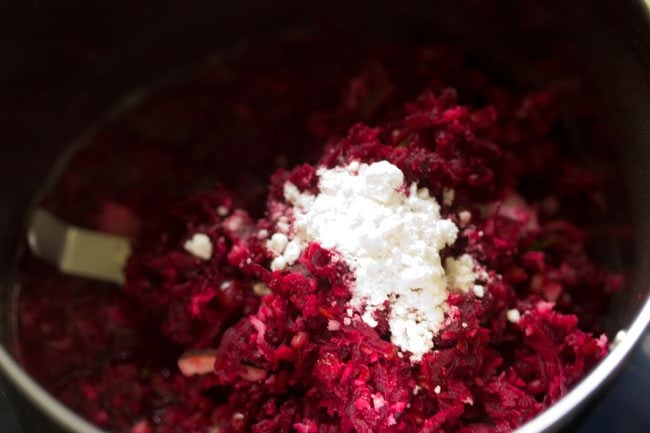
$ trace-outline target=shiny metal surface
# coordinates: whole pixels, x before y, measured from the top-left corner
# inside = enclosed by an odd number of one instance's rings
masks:
[[[242,41],[260,39],[296,25],[311,25],[326,16],[357,37],[392,36],[403,39],[415,38],[432,29],[459,37],[484,49],[520,75],[526,83],[544,82],[544,77],[535,67],[526,48],[526,30],[507,18],[517,2],[438,2],[408,1],[399,6],[391,2],[330,2],[326,5],[307,2],[198,2],[132,2],[120,1],[99,3],[7,0],[0,7],[0,57],[5,66],[0,69],[0,137],[3,165],[0,175],[0,288],[0,369],[25,432],[100,432],[57,402],[24,373],[14,357],[14,293],[10,278],[14,255],[24,232],[24,220],[28,206],[60,152],[124,94],[214,51]],[[650,33],[645,6],[639,1],[578,1],[570,2],[529,2],[534,14],[530,25],[555,35],[572,48],[579,67],[574,72],[592,84],[604,114],[616,137],[615,145],[622,162],[625,191],[619,198],[630,206],[612,209],[618,219],[628,219],[635,228],[635,238],[622,247],[628,252],[616,258],[628,272],[628,290],[616,299],[607,320],[610,333],[626,328],[628,337],[583,381],[561,401],[518,430],[522,433],[556,431],[574,416],[614,378],[650,321],[650,121]]]
[[[123,269],[131,252],[131,244],[128,238],[86,229],[69,224],[63,221],[47,210],[41,209],[35,209],[30,219],[27,234],[27,239],[30,250],[38,257],[54,265],[63,273],[73,275],[120,284],[124,282]]]

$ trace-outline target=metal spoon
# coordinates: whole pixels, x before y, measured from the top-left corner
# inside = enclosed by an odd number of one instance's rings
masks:
[[[73,275],[120,284],[124,282],[124,267],[131,252],[131,244],[128,238],[87,229],[67,224],[48,211],[40,208],[34,211],[31,218],[27,235],[29,247],[36,256],[53,264],[63,273]]]

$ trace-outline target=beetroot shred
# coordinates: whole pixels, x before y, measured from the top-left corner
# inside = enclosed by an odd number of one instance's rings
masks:
[[[384,46],[353,62],[338,52],[338,78],[320,81],[317,73],[304,72],[296,91],[287,87],[291,80],[269,67],[269,79],[229,97],[240,114],[255,123],[254,98],[278,91],[297,104],[284,114],[296,123],[275,122],[282,131],[299,123],[303,127],[294,139],[310,143],[302,155],[321,155],[316,163],[278,169],[270,178],[265,206],[260,206],[260,189],[249,181],[215,187],[183,199],[171,193],[149,202],[142,196],[119,199],[140,222],[124,224],[137,239],[126,270],[127,281],[117,301],[106,295],[96,309],[110,312],[121,321],[105,331],[93,318],[71,312],[62,304],[43,306],[35,294],[26,293],[21,305],[33,325],[39,310],[66,310],[69,322],[78,325],[66,345],[104,360],[85,374],[62,373],[66,367],[39,376],[52,392],[101,427],[131,433],[208,432],[234,433],[509,432],[561,398],[608,352],[599,318],[610,294],[621,286],[620,277],[591,262],[584,248],[589,238],[583,209],[597,207],[599,178],[569,159],[562,150],[566,143],[557,131],[563,95],[551,90],[525,94],[493,83],[479,72],[467,69],[458,55],[445,57],[453,48],[431,45],[417,48]],[[441,213],[459,226],[458,241],[443,252],[444,257],[470,254],[482,267],[476,278],[485,293],[450,294],[446,324],[436,336],[434,349],[413,363],[392,344],[386,319],[379,314],[377,328],[345,319],[352,281],[349,266],[315,242],[305,250],[297,263],[281,273],[269,271],[271,256],[264,245],[277,210],[285,205],[281,188],[288,179],[303,191],[317,192],[316,166],[339,166],[354,160],[363,162],[388,161],[402,169],[406,180],[428,188],[441,204],[444,191],[455,190],[454,202],[442,204]],[[196,232],[209,235],[213,248],[209,261],[194,257],[182,247]],[[121,347],[123,355],[90,349],[88,330],[105,336],[107,348]],[[37,371],[36,356],[61,356],[64,349],[49,346],[35,356],[23,351],[27,367]],[[339,95],[325,107],[310,107],[306,97],[320,92]],[[192,160],[179,156],[179,178],[193,183]],[[59,297],[86,296],[67,285]],[[108,186],[97,200],[105,200],[113,194]],[[129,341],[120,345],[114,342],[117,334]],[[39,331],[22,331],[36,340]],[[41,265],[29,262],[24,268],[31,270]],[[265,173],[274,168],[267,159]]]

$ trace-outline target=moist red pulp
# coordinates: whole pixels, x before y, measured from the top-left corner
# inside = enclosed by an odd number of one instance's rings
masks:
[[[598,187],[605,178],[568,158],[566,138],[557,132],[564,95],[555,89],[527,93],[496,84],[488,76],[467,66],[458,50],[436,44],[416,48],[389,46],[366,50],[364,55],[327,46],[316,55],[311,42],[293,39],[262,53],[252,69],[245,59],[209,67],[197,77],[157,93],[105,126],[91,138],[91,144],[75,157],[45,204],[72,222],[133,236],[135,241],[122,292],[60,275],[29,258],[22,264],[21,349],[25,365],[55,396],[102,428],[133,433],[164,432],[509,432],[559,399],[607,353],[607,339],[600,334],[600,319],[610,294],[620,286],[620,278],[596,265],[585,253],[590,216],[601,202]],[[310,245],[297,264],[282,272],[269,271],[270,256],[260,231],[273,232],[273,209],[285,205],[281,187],[289,180],[302,190],[317,192],[316,166],[338,166],[354,160],[368,162],[387,160],[401,168],[407,180],[428,188],[441,204],[444,189],[454,189],[455,200],[440,211],[461,227],[458,241],[442,255],[470,254],[487,270],[478,280],[485,288],[485,296],[451,294],[447,324],[435,338],[435,349],[414,364],[391,343],[386,317],[377,314],[378,327],[345,322],[351,275],[347,266],[317,244]],[[214,252],[208,262],[190,255],[182,245],[197,232],[209,235]],[[278,166],[269,159],[274,152],[318,162],[275,170],[266,189],[262,180]],[[209,183],[217,168],[225,183],[190,195],[189,186]],[[517,324],[506,319],[510,308],[522,313]],[[293,63],[297,53],[314,61]],[[472,214],[468,223],[458,215],[463,210]],[[263,297],[255,287],[270,290]]]

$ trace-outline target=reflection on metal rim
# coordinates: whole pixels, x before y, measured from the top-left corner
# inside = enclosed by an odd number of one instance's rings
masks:
[[[570,420],[569,415],[574,413],[581,409],[589,400],[597,395],[597,391],[615,377],[616,373],[623,368],[625,360],[642,337],[650,321],[650,298],[649,298],[627,332],[626,338],[589,374],[563,398],[517,430],[515,433],[538,433],[556,431]]]
[[[1,345],[0,347],[0,369],[8,380],[33,403],[51,419],[63,428],[71,432],[78,433],[104,433],[104,432],[86,421],[66,407],[48,393],[29,376],[6,351]]]
[[[594,397],[599,389],[607,384],[624,365],[625,360],[642,337],[647,326],[650,322],[650,299],[647,299],[643,308],[638,315],[627,332],[626,338],[587,376],[572,390],[563,398],[517,430],[515,433],[539,433],[555,431],[562,427],[570,419],[569,415],[578,411]],[[74,433],[106,433],[81,418],[50,395],[30,377],[26,373],[6,351],[0,345],[0,368],[9,380],[47,415],[62,427]]]

